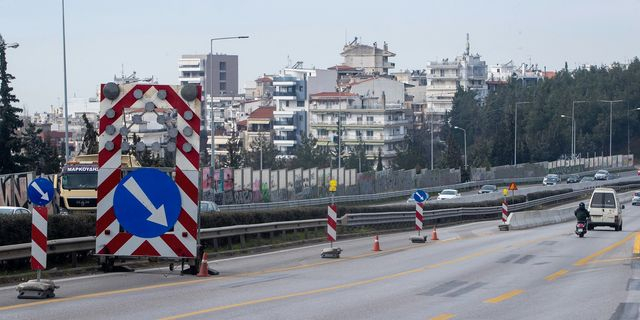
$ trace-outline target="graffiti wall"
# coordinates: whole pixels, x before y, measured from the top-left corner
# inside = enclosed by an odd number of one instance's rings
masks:
[[[27,191],[28,183],[32,181],[34,176],[32,172],[27,172],[23,173],[20,173],[4,175],[0,175],[0,206],[7,206],[28,207]]]

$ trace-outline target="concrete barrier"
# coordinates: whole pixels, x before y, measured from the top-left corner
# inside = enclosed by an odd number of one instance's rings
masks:
[[[507,219],[506,224],[509,230],[519,230],[560,223],[575,220],[574,212],[575,208],[567,208],[565,209],[554,209],[540,210],[516,212],[512,212]],[[628,204],[632,198],[632,194],[628,193],[618,197],[621,204]]]

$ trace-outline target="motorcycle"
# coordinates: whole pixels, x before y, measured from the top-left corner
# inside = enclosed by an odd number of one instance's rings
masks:
[[[578,223],[577,221],[575,233],[581,238],[587,233],[587,223],[585,222],[579,221]]]

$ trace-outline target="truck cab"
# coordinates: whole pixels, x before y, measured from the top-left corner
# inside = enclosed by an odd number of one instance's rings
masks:
[[[80,155],[75,157],[64,165],[60,174],[56,175],[54,182],[54,186],[59,195],[58,210],[59,213],[95,213],[97,205],[98,160],[98,154]],[[126,155],[122,155],[122,167],[140,167],[140,165],[134,156]]]

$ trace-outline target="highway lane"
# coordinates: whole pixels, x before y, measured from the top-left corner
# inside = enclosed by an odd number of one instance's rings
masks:
[[[15,299],[15,292],[8,288],[0,288],[0,319],[83,319],[89,317],[95,319],[155,319],[168,317],[194,319],[398,319],[514,319],[562,319],[584,313],[584,319],[608,319],[615,315],[632,315],[640,302],[634,289],[640,287],[633,281],[635,261],[631,259],[634,231],[640,229],[640,207],[630,208],[625,211],[625,224],[623,232],[613,232],[606,229],[589,232],[583,240],[573,234],[573,222],[520,231],[499,232],[496,221],[482,222],[438,229],[441,241],[425,244],[410,244],[408,239],[412,232],[380,236],[383,252],[371,252],[372,242],[370,238],[337,242],[345,251],[341,260],[319,259],[319,251],[327,245],[317,245],[258,255],[220,260],[212,264],[223,275],[209,278],[182,277],[165,269],[84,278],[62,282],[56,299],[43,301],[24,301]],[[585,313],[577,301],[598,301]],[[574,204],[563,206],[572,211]]]
[[[607,183],[626,181],[634,181],[638,180],[637,173],[636,171],[630,171],[618,173],[615,179],[604,181],[582,182],[581,183],[567,184],[566,181],[554,186],[542,186],[542,177],[539,184],[530,184],[518,186],[518,190],[514,192],[509,192],[509,195],[524,195],[528,193],[537,192],[547,190],[556,190],[569,188],[575,190],[591,189]],[[478,194],[478,189],[461,192],[461,197],[456,199],[446,200],[436,200],[434,195],[427,203],[431,203],[431,201],[459,203],[464,203],[489,200],[499,199],[503,197],[502,193],[502,189],[507,188],[504,186],[499,186],[497,192],[486,194]],[[401,205],[405,204],[410,205],[405,201],[412,195],[407,195],[406,199],[393,201],[388,203],[378,204],[375,206],[383,206]],[[409,204],[414,206],[414,203]]]

